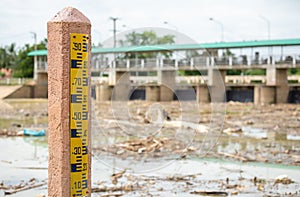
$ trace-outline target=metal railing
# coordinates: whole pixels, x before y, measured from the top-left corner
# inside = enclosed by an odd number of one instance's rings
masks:
[[[226,76],[225,77],[225,83],[228,84],[257,84],[255,83],[265,84],[267,80],[267,76],[253,75],[242,75],[244,76],[236,75],[228,75]],[[176,83],[179,84],[206,84],[208,80],[208,76],[176,76]],[[130,76],[130,80],[132,84],[136,85],[153,84],[158,84],[158,80],[157,76]],[[109,78],[107,77],[98,77],[93,79],[94,83],[98,83],[109,84]],[[290,75],[292,76],[288,76],[288,81],[292,81],[295,83],[300,83],[300,76],[294,75]]]
[[[200,68],[220,66],[233,68],[236,66],[246,66],[250,67],[253,66],[278,65],[284,65],[290,67],[296,67],[297,64],[300,64],[300,55],[273,56],[249,56],[243,55],[238,57],[231,56],[221,57],[215,57],[203,56],[190,58],[180,59],[121,59],[113,60],[92,58],[91,64],[91,68],[92,72],[101,71],[112,68],[132,70],[139,69],[157,69],[161,68],[184,69],[195,69]],[[44,60],[39,60],[37,68],[39,72],[47,72],[48,66],[47,62]]]
[[[0,85],[22,85],[27,83],[28,82],[33,80],[34,79],[26,78],[2,78],[4,79],[0,79]]]

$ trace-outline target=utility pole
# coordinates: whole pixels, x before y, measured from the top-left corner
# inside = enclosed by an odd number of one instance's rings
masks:
[[[35,54],[34,59],[34,80],[37,80],[37,64],[38,64],[37,60],[37,56]],[[36,32],[31,32],[29,33],[33,34],[34,42],[34,49],[36,52],[37,48],[37,36]]]
[[[114,43],[113,47],[116,48],[116,34],[117,30],[116,29],[116,21],[120,19],[116,17],[110,17],[110,20],[114,21],[113,22],[113,29]]]

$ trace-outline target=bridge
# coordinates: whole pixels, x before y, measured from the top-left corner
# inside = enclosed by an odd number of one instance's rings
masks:
[[[165,45],[137,46],[110,48],[92,48],[92,57],[91,70],[93,78],[93,82],[96,86],[96,96],[101,100],[107,100],[111,99],[112,91],[122,76],[122,81],[126,86],[122,86],[125,91],[124,95],[129,95],[131,85],[145,89],[147,100],[164,101],[169,101],[174,99],[174,90],[180,86],[189,85],[194,87],[199,102],[207,102],[211,100],[213,94],[216,102],[224,101],[225,90],[244,87],[254,90],[254,101],[258,103],[284,103],[288,101],[289,93],[294,90],[298,90],[299,82],[299,77],[295,75],[288,75],[288,69],[295,69],[300,68],[300,39],[284,39],[280,40],[273,40],[229,42],[175,45],[177,44]],[[31,51],[28,56],[36,56],[35,71],[38,81],[47,80],[47,50]],[[257,69],[264,70],[266,74],[263,76],[241,76],[225,75],[230,70],[249,70]],[[137,56],[141,53],[156,53],[156,58],[142,58],[126,59],[126,54],[134,54]],[[178,71],[199,71],[200,76],[178,76]],[[164,58],[160,53],[173,53],[169,58]],[[225,51],[239,51],[240,55],[230,53],[226,54]],[[188,51],[195,54],[191,56],[183,54]],[[259,53],[264,50],[269,51],[264,54]],[[225,85],[219,81],[225,82],[226,89],[221,87]],[[151,91],[156,96],[149,96]],[[253,82],[260,83],[255,85]],[[289,84],[292,80],[293,84]]]

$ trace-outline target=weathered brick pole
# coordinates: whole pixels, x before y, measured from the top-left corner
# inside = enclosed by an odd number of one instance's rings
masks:
[[[48,138],[49,148],[48,183],[48,197],[61,197],[80,196],[89,197],[91,194],[91,176],[90,131],[90,91],[90,71],[89,73],[91,39],[90,35],[91,29],[91,24],[88,18],[75,8],[67,7],[56,14],[47,24],[48,38],[48,117],[49,124],[48,129],[49,134]]]

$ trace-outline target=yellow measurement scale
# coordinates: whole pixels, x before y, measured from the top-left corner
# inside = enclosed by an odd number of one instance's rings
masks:
[[[70,36],[70,116],[70,166],[71,173],[70,182],[70,197],[88,197],[88,162],[89,154],[88,143],[89,121],[89,107],[88,98],[89,92],[88,67],[89,39],[88,34],[82,34],[72,33]]]

